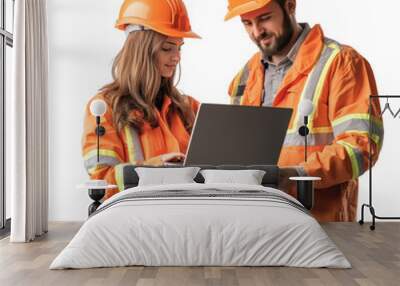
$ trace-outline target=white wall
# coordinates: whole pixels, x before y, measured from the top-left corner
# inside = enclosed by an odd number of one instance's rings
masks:
[[[50,220],[85,220],[90,200],[85,192],[74,187],[87,179],[82,160],[80,144],[82,129],[83,110],[86,102],[101,86],[110,81],[110,75],[112,60],[124,41],[124,34],[112,28],[122,0],[117,1],[97,0],[52,0],[48,2],[50,50],[50,99],[49,103],[50,121]],[[302,0],[298,2],[298,20],[321,24],[327,36],[354,47],[368,59],[373,67],[381,94],[400,94],[400,86],[397,67],[400,62],[400,40],[396,29],[397,23],[396,19],[400,6],[400,2],[391,0],[378,5],[376,1],[370,0],[336,1]],[[202,40],[187,40],[183,49],[182,62],[183,73],[179,87],[186,93],[192,95],[202,102],[227,103],[227,87],[232,77],[256,49],[245,33],[238,19],[224,23],[223,19],[227,5],[225,0],[185,0],[191,19],[193,29],[203,36]],[[398,120],[385,120],[386,138],[383,152],[374,174],[374,200],[379,216],[399,215],[400,191],[395,187],[399,186],[398,165],[400,150],[396,148],[400,138]],[[360,202],[366,202],[368,198],[368,174],[361,178]],[[400,109],[400,99],[397,104],[393,100],[393,106]]]

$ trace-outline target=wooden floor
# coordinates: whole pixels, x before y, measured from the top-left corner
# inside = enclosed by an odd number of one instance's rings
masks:
[[[400,223],[388,222],[379,222],[374,232],[369,230],[368,225],[360,226],[355,223],[333,223],[322,225],[328,234],[336,243],[352,264],[353,268],[349,270],[288,268],[284,267],[137,267],[109,268],[82,270],[48,270],[49,264],[73,236],[81,225],[80,223],[51,223],[49,233],[35,242],[27,244],[10,244],[8,238],[0,241],[0,286],[35,285],[69,286],[82,285],[130,285],[143,286],[164,285],[168,286],[191,285],[223,285],[230,286],[241,285],[246,286],[277,285],[380,285],[385,286],[400,285]]]

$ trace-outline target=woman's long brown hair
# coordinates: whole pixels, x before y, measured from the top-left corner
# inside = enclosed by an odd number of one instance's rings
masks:
[[[169,96],[172,102],[170,111],[177,112],[189,133],[193,126],[195,115],[191,108],[188,98],[182,95],[173,84],[174,76],[170,78],[166,78],[162,77],[156,66],[156,54],[162,47],[163,42],[168,38],[156,32],[151,31],[138,31],[131,33],[127,38],[123,47],[116,57],[113,64],[112,70],[113,82],[104,86],[100,91],[104,96],[106,100],[112,107],[114,124],[120,132],[127,125],[128,125],[140,131],[145,121],[148,122],[153,128],[158,126],[155,103],[157,96]]]

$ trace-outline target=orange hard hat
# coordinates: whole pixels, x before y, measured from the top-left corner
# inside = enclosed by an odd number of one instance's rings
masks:
[[[228,12],[225,16],[224,20],[226,21],[234,17],[259,9],[271,2],[273,0],[228,0]]]
[[[125,30],[128,25],[140,25],[170,37],[187,38],[201,38],[196,33],[192,32],[190,23],[186,8],[182,0],[125,0],[122,5],[120,10],[119,17],[116,23],[115,27],[121,30]]]

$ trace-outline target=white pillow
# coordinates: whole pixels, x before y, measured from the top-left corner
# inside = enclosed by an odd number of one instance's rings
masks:
[[[135,170],[137,172],[139,179],[138,186],[158,185],[171,184],[176,184],[195,183],[194,179],[201,168],[195,167],[173,168],[156,168],[136,167]]]
[[[204,178],[206,183],[228,183],[239,184],[258,185],[262,185],[262,180],[266,172],[262,170],[223,170],[211,169],[201,170],[200,172]]]

